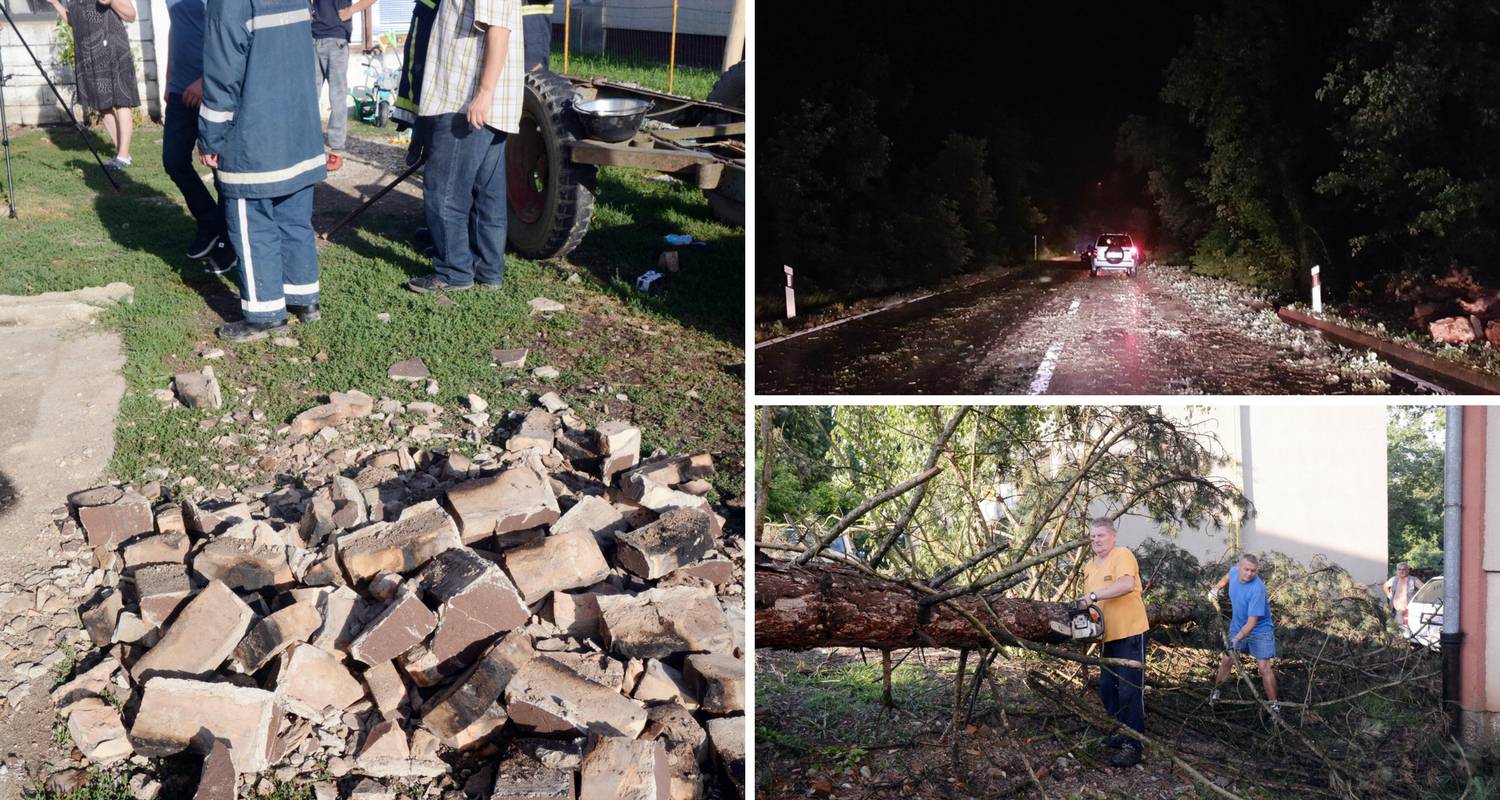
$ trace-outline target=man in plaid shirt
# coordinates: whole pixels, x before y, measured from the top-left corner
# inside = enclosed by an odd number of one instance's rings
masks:
[[[425,169],[424,209],[434,244],[433,273],[410,280],[406,287],[419,293],[461,290],[477,285],[497,290],[503,283],[507,214],[504,148],[508,134],[518,132],[523,90],[521,0],[445,0],[440,5],[426,54],[418,113],[431,128],[430,156]]]

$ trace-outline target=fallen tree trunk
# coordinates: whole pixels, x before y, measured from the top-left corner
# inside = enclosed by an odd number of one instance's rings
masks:
[[[1066,604],[996,596],[986,600],[1002,624],[996,625],[981,596],[963,596],[922,609],[923,593],[891,581],[875,578],[849,567],[820,561],[802,567],[785,561],[758,562],[755,574],[755,646],[792,650],[837,646],[897,649],[924,646],[960,648],[990,647],[990,639],[954,609],[955,605],[989,626],[996,639],[1007,642],[1006,630],[1019,639],[1045,643],[1059,643],[1069,640],[1052,629],[1051,622],[1066,622]],[[1187,604],[1147,605],[1150,626],[1181,624],[1195,620],[1194,607]]]

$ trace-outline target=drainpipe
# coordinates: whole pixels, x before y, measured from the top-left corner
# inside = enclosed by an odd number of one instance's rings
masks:
[[[1446,410],[1446,439],[1444,477],[1443,562],[1444,587],[1443,610],[1443,628],[1440,638],[1443,680],[1443,703],[1451,718],[1453,736],[1460,734],[1461,712],[1459,701],[1460,653],[1463,636],[1459,624],[1459,570],[1461,546],[1462,448],[1462,425],[1463,407],[1450,405]]]

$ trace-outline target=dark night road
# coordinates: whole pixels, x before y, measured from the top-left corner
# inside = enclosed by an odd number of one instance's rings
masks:
[[[1146,267],[1136,278],[1105,276],[1093,278],[1074,261],[1041,261],[1019,268],[997,278],[756,349],[756,391],[766,394],[1034,394],[1087,395],[1136,394],[1310,394],[1387,392],[1382,368],[1307,333],[1283,326],[1270,311],[1253,311],[1228,296],[1217,296],[1206,278],[1189,278],[1173,268]]]

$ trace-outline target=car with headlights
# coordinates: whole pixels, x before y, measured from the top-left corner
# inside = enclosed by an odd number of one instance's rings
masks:
[[[1141,252],[1130,235],[1123,233],[1106,233],[1100,235],[1095,243],[1089,264],[1091,276],[1096,277],[1105,272],[1122,272],[1133,278],[1141,261]]]

